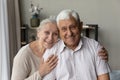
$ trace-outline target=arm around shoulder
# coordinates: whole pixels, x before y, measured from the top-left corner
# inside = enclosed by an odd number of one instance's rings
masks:
[[[105,74],[99,75],[97,80],[110,80],[109,73],[107,73]]]

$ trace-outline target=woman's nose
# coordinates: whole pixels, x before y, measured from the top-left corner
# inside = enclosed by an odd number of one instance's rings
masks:
[[[51,33],[49,36],[49,40],[52,40],[53,39],[53,35]]]

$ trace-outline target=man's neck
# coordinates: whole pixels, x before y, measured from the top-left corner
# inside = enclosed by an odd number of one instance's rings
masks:
[[[77,43],[73,45],[73,46],[65,44],[68,48],[73,50],[74,51],[77,47],[79,44],[80,39],[76,42]]]
[[[78,45],[80,43],[77,44],[72,46],[70,45],[66,45],[68,48],[73,50],[74,51]]]

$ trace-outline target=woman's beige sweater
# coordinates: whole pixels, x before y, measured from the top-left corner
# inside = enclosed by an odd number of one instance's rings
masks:
[[[38,70],[39,68],[40,62],[40,58],[33,54],[32,50],[30,49],[29,44],[21,48],[17,54],[14,59],[13,65],[12,72],[11,80],[42,80]]]

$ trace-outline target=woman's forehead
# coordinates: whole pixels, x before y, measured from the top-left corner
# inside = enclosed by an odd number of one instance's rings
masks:
[[[45,30],[54,31],[58,30],[57,27],[57,25],[53,23],[48,23],[44,25],[41,29],[41,30]]]

